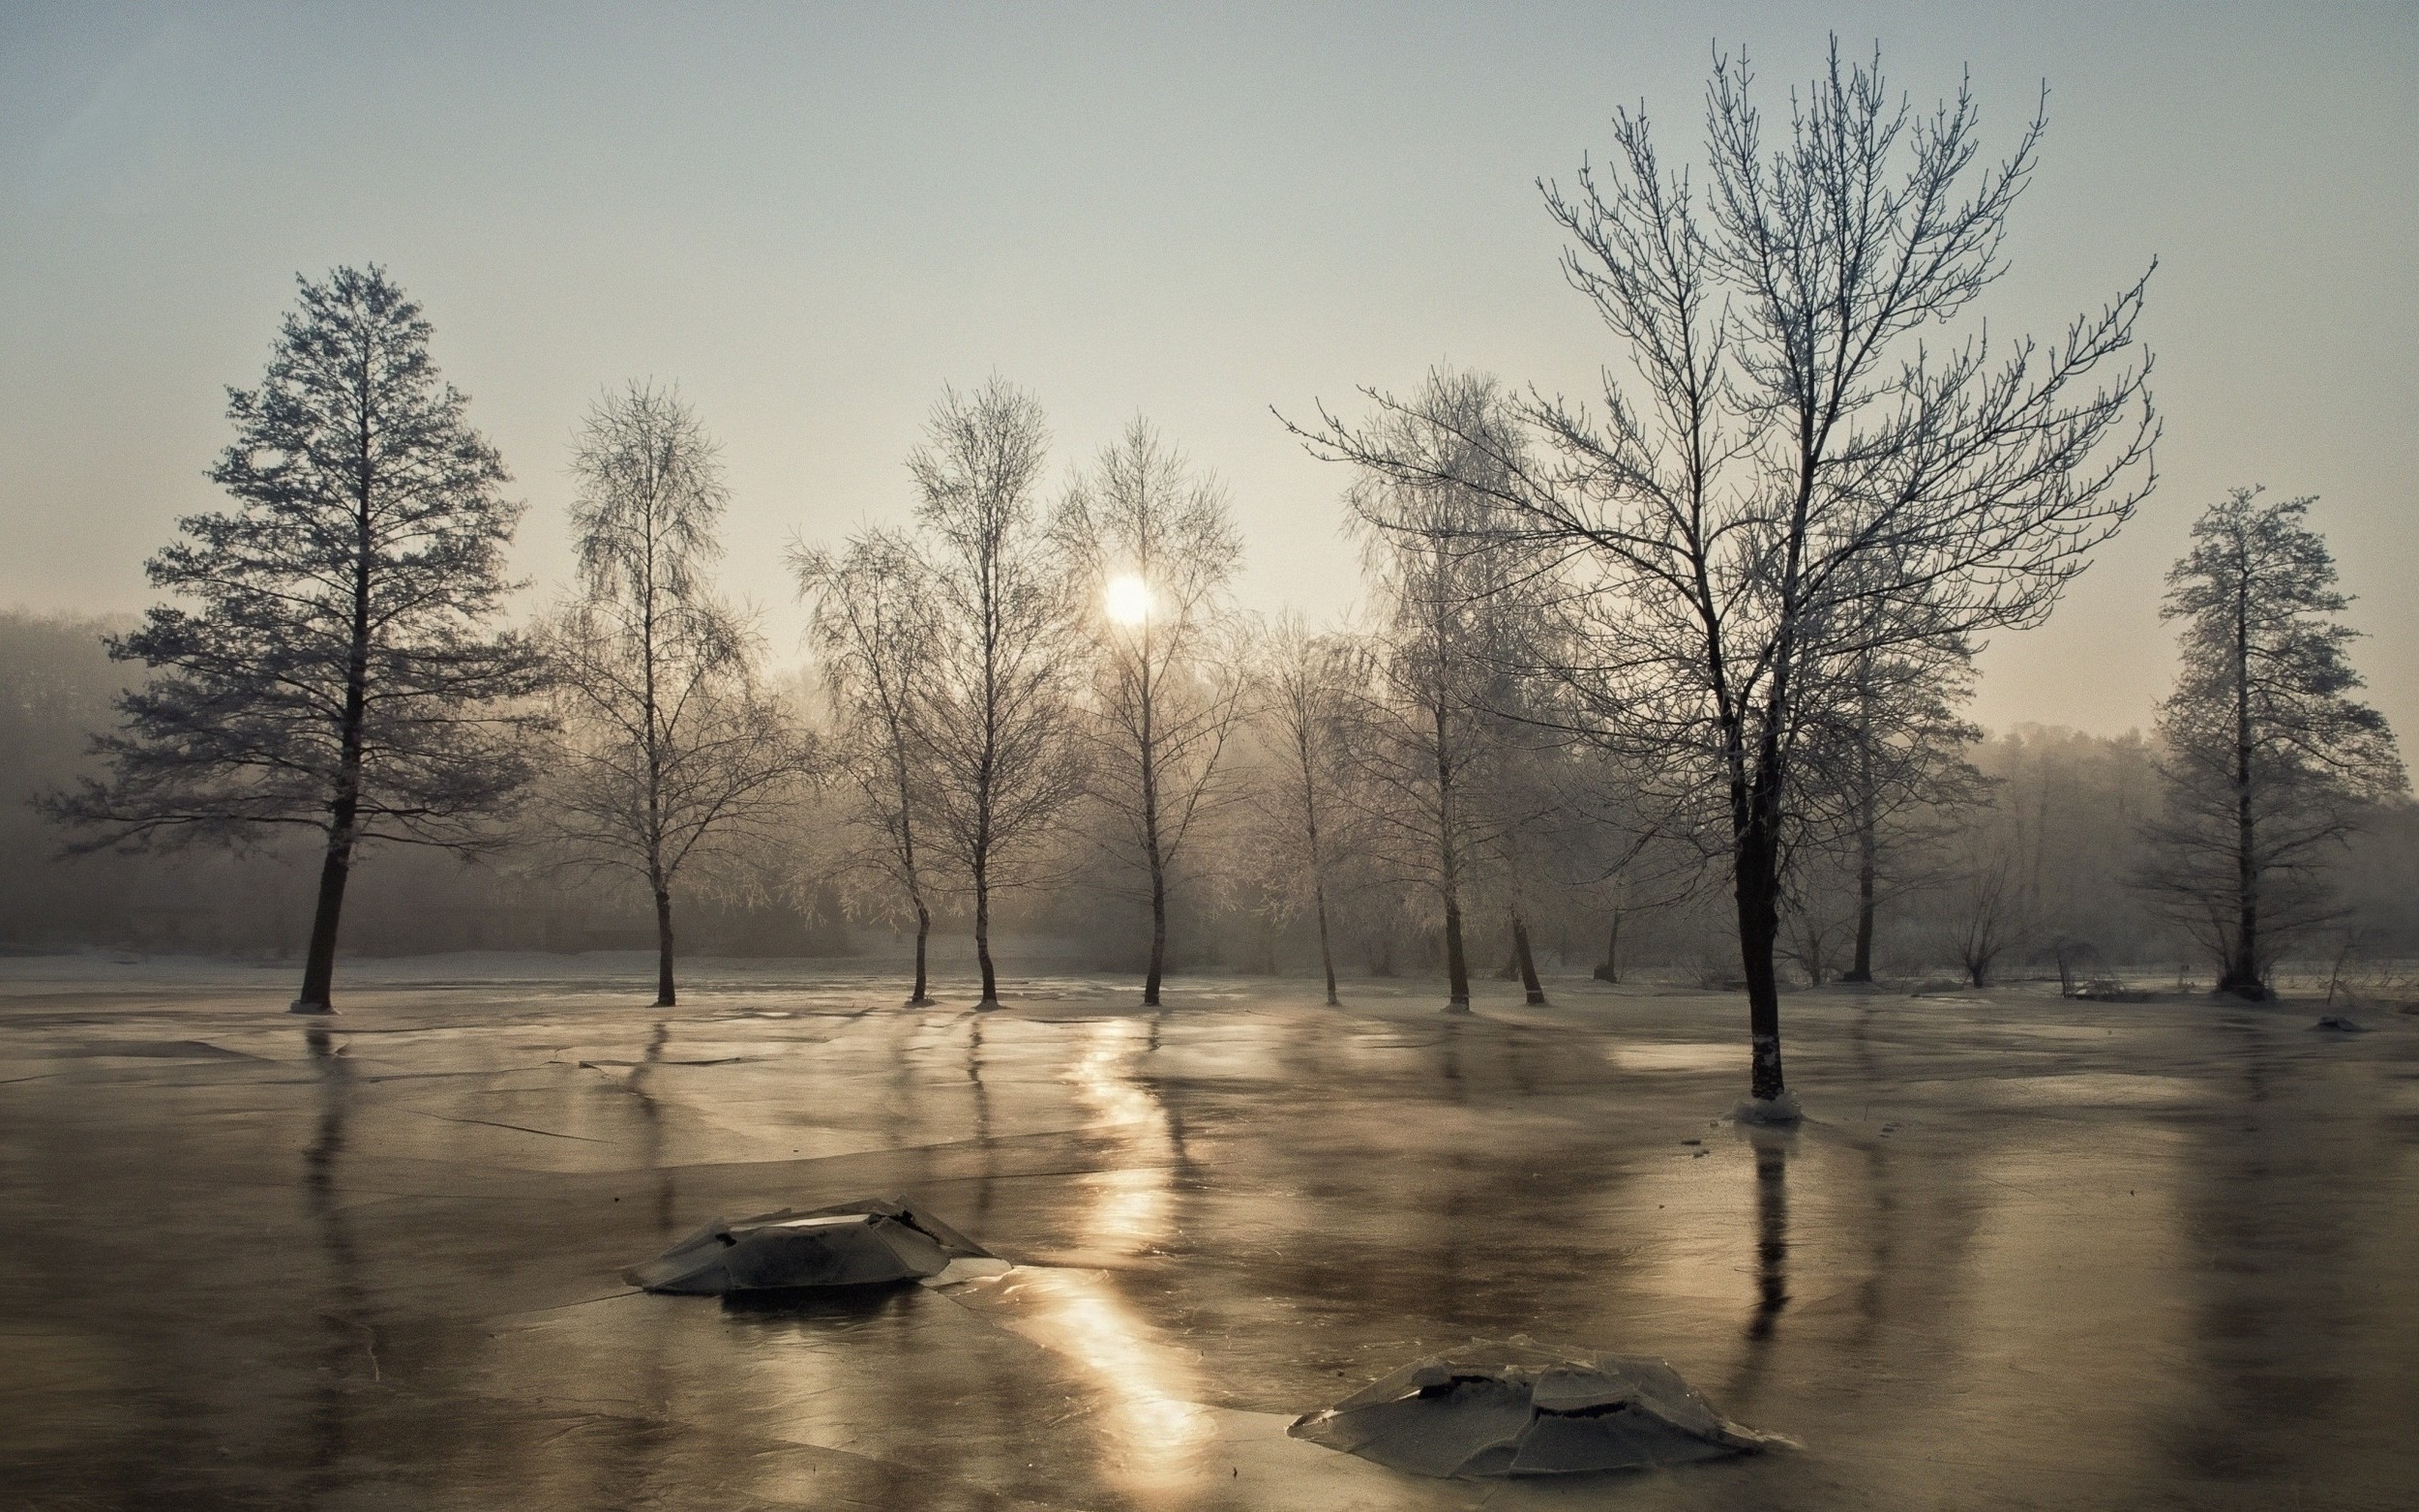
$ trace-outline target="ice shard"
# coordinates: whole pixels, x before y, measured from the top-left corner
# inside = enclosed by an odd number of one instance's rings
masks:
[[[625,1279],[652,1292],[720,1296],[734,1292],[884,1285],[939,1277],[956,1261],[995,1260],[988,1252],[943,1223],[896,1200],[873,1199],[805,1210],[786,1209],[732,1221],[715,1220],[652,1260],[626,1270]]]
[[[1719,1414],[1663,1360],[1607,1353],[1561,1351],[1517,1339],[1508,1343],[1480,1341],[1411,1363],[1326,1410],[1296,1419],[1291,1435],[1403,1470],[1438,1477],[1478,1478],[1583,1472],[1677,1465],[1759,1450],[1787,1440],[1743,1427]]]

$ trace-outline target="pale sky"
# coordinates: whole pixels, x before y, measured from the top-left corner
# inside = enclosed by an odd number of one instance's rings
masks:
[[[1617,349],[1556,271],[1559,240],[1533,185],[1606,149],[1612,109],[1644,103],[1670,159],[1695,155],[1711,47],[1746,44],[1774,103],[1818,67],[1827,30],[1859,55],[1879,40],[1893,83],[1928,104],[1970,68],[1992,147],[2009,145],[2046,80],[2052,121],[2041,170],[2016,215],[2014,271],[1986,303],[1994,334],[2054,334],[2160,258],[2145,323],[2165,427],[2159,491],[2045,627],[1991,646],[1975,717],[2118,731],[2145,724],[2173,668],[2155,605],[2195,513],[2236,482],[2322,496],[2313,519],[2337,547],[2374,702],[2419,739],[2419,5],[1816,7],[1741,5],[739,7],[339,4],[164,7],[0,3],[0,606],[130,611],[149,602],[139,563],[217,496],[200,476],[228,438],[223,388],[256,383],[297,273],[379,261],[427,308],[437,360],[530,501],[516,566],[551,593],[567,567],[561,520],[572,430],[600,390],[635,376],[676,381],[724,443],[733,491],[725,583],[762,607],[778,654],[793,657],[799,616],[779,559],[785,542],[907,517],[905,457],[941,388],[999,372],[1034,391],[1050,414],[1060,470],[1087,460],[1138,410],[1226,481],[1249,543],[1244,602],[1332,616],[1356,597],[1355,555],[1339,537],[1341,470],[1307,459],[1269,413],[1356,408],[1356,385],[1406,388],[1440,360],[1581,393]]]

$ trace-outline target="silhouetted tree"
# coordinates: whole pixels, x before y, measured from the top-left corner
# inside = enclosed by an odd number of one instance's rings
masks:
[[[1229,587],[1241,560],[1241,541],[1221,489],[1211,481],[1191,475],[1182,458],[1139,417],[1071,490],[1051,531],[1081,600],[1094,604],[1083,618],[1092,649],[1092,731],[1101,750],[1090,766],[1091,795],[1110,810],[1120,834],[1113,850],[1142,871],[1150,911],[1150,939],[1143,1003],[1158,1007],[1166,962],[1170,875],[1197,822],[1231,795],[1223,759],[1242,715],[1242,659]]]
[[[96,742],[113,776],[48,802],[53,815],[102,831],[83,847],[247,840],[283,827],[312,832],[322,840],[317,902],[295,1012],[331,1013],[334,959],[345,888],[360,845],[378,840],[477,852],[501,843],[492,821],[524,786],[538,660],[523,637],[491,628],[508,590],[502,556],[523,506],[501,496],[508,476],[496,452],[465,422],[466,398],[443,382],[429,354],[430,322],[375,265],[303,281],[258,389],[228,391],[237,436],[208,476],[236,499],[236,509],[180,519],[182,537],[146,563],[151,584],[192,604],[152,608],[139,629],[107,641],[113,658],[144,663],[156,675],[119,699],[122,727]]]
[[[653,901],[659,956],[657,1007],[675,1005],[672,886],[686,864],[762,831],[788,807],[785,784],[807,771],[811,749],[779,702],[757,682],[755,638],[745,621],[716,598],[706,573],[720,549],[716,532],[728,499],[716,446],[677,394],[636,383],[598,400],[585,419],[573,465],[580,490],[569,514],[579,569],[579,591],[550,626],[549,642],[564,730],[553,818],[556,831],[582,865],[631,871],[643,880]]]
[[[2258,504],[2255,489],[2238,489],[2206,510],[2194,528],[2194,548],[2170,570],[2163,617],[2181,623],[2182,670],[2157,721],[2165,806],[2144,831],[2154,850],[2141,881],[2220,962],[2219,991],[2265,997],[2270,967],[2281,945],[2334,914],[2323,872],[2354,830],[2362,808],[2404,791],[2405,778],[2383,716],[2349,696],[2364,685],[2345,654],[2357,633],[2334,620],[2348,605],[2324,540],[2305,524],[2311,498]]]
[[[2038,116],[2004,163],[1978,168],[1978,113],[1965,91],[1923,116],[1889,96],[1878,67],[1843,66],[1835,47],[1828,70],[1791,109],[1783,141],[1768,149],[1744,61],[1717,60],[1709,89],[1707,213],[1689,178],[1661,168],[1643,116],[1617,115],[1610,168],[1582,167],[1575,197],[1547,187],[1547,208],[1576,242],[1564,267],[1627,349],[1644,402],[1613,379],[1601,417],[1538,395],[1524,407],[1537,462],[1427,401],[1374,395],[1382,418],[1355,429],[1323,412],[1313,448],[1408,484],[1456,478],[1485,497],[1475,527],[1593,574],[1600,602],[1581,622],[1592,652],[1568,671],[1574,687],[1594,690],[1606,734],[1698,773],[1724,808],[1752,1047],[1750,1093],[1770,1105],[1784,1095],[1775,955],[1790,835],[1804,816],[1799,749],[1826,675],[1853,652],[1933,648],[2037,622],[2145,491],[2154,424],[2141,367],[2124,368],[2147,278],[2046,349],[2023,340],[1996,359],[1979,338],[1938,348],[1925,334],[1960,315],[2004,270],[2003,237],[2044,128]]]
[[[963,873],[973,897],[973,932],[982,979],[982,1008],[998,1007],[997,974],[989,943],[994,892],[1023,880],[1038,845],[1082,787],[1081,762],[1071,740],[1073,642],[1067,575],[1051,561],[1033,514],[1047,445],[1042,413],[1031,398],[997,377],[970,395],[945,391],[908,464],[921,493],[916,519],[929,533],[938,652],[928,718],[916,729],[932,777],[935,844]]]

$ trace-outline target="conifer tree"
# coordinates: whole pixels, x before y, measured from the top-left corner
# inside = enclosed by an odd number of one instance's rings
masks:
[[[538,687],[537,660],[523,637],[492,628],[507,591],[503,556],[523,506],[501,494],[508,476],[496,450],[466,424],[466,397],[443,382],[429,354],[430,322],[380,267],[304,280],[259,387],[228,391],[237,435],[208,476],[235,499],[234,509],[182,519],[179,539],[146,564],[152,585],[185,602],[154,607],[138,629],[108,641],[112,657],[145,664],[156,675],[120,698],[121,728],[95,741],[112,778],[48,801],[53,815],[101,832],[77,848],[251,841],[284,828],[316,835],[322,854],[315,913],[295,1012],[330,1013],[334,958],[345,888],[361,845],[380,840],[477,851],[500,841],[492,823],[529,776],[523,739],[534,718],[521,700]]]
[[[2336,589],[2337,572],[2323,538],[2306,526],[2310,497],[2260,505],[2255,489],[2235,489],[2195,522],[2193,548],[2171,568],[2163,617],[2182,624],[2183,667],[2158,720],[2165,809],[2144,829],[2155,855],[2140,880],[2170,915],[2211,950],[2221,964],[2219,990],[2260,999],[2278,948],[2332,913],[2324,869],[2352,832],[2363,805],[2403,792],[2405,783],[2391,731],[2382,716],[2350,697],[2364,684],[2346,657],[2356,632],[2335,621],[2351,601]]]

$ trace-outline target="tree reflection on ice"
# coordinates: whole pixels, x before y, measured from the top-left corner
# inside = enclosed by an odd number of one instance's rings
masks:
[[[349,1448],[352,1410],[349,1396],[359,1383],[356,1362],[366,1364],[371,1381],[379,1379],[375,1330],[369,1319],[368,1295],[361,1274],[361,1260],[337,1181],[337,1168],[347,1141],[347,1123],[352,1110],[353,1069],[324,1024],[311,1024],[305,1030],[306,1046],[317,1078],[320,1106],[314,1140],[305,1152],[302,1196],[329,1264],[327,1302],[318,1315],[328,1333],[313,1416],[309,1457],[312,1470],[324,1489],[339,1483],[333,1478]]]
[[[1751,1341],[1771,1339],[1779,1313],[1788,1304],[1788,1208],[1786,1183],[1789,1135],[1760,1132],[1750,1136],[1755,1145],[1757,1238],[1757,1302],[1746,1333]]]

